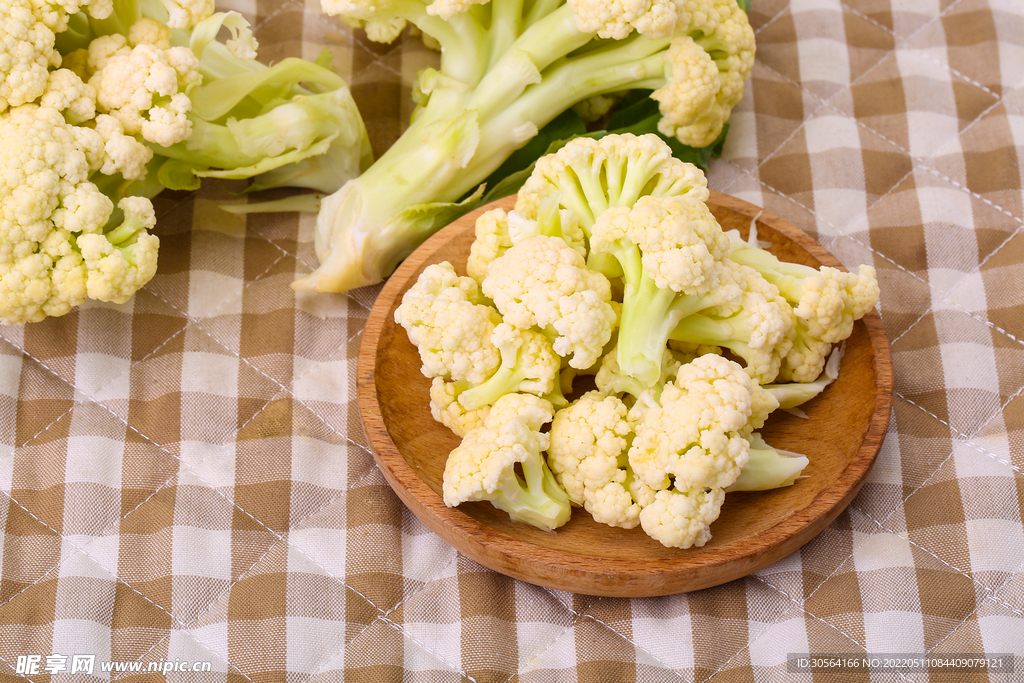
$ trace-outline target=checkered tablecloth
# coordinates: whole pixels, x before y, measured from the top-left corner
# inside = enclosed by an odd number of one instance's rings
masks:
[[[211,183],[198,195],[167,193],[158,200],[159,273],[129,304],[89,304],[62,318],[0,332],[0,680],[492,682],[803,681],[813,676],[786,671],[788,654],[1013,654],[1013,673],[931,675],[934,681],[1024,681],[1024,193],[1024,2],[1007,0],[752,0],[758,59],[725,149],[708,174],[711,187],[764,207],[810,233],[847,265],[873,263],[882,283],[880,309],[893,351],[896,393],[889,433],[864,489],[837,521],[795,554],[742,580],[691,594],[645,599],[597,598],[539,588],[483,569],[444,544],[403,507],[373,463],[355,404],[355,357],[376,288],[339,296],[293,292],[288,283],[313,269],[312,217],[292,214],[235,216],[220,211],[220,201],[243,201],[232,183]],[[317,0],[232,0],[256,25],[264,61],[332,49],[334,65],[349,79],[379,154],[398,135],[411,109],[408,81],[437,57],[413,40],[382,47],[319,13]],[[814,681],[925,681],[928,673],[877,670],[869,674],[815,673]],[[197,662],[208,672],[174,671]]]

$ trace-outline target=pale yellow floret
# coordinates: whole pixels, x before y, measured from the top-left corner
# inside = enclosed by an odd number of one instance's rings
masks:
[[[426,8],[427,13],[431,15],[439,16],[445,19],[450,19],[456,15],[468,11],[473,5],[485,4],[491,0],[433,0]]]
[[[215,10],[214,0],[161,0],[169,15],[167,25],[173,29],[189,29],[213,14]]]
[[[94,89],[80,78],[78,74],[68,69],[62,68],[50,72],[46,88],[39,101],[40,106],[52,108],[62,112],[69,123],[78,124],[94,118],[96,114],[96,94]]]
[[[422,363],[421,372],[428,377],[444,377],[479,384],[492,375],[501,362],[500,352],[489,338],[501,320],[496,310],[482,303],[478,285],[469,277],[457,275],[450,261],[428,266],[409,290],[403,296],[402,302],[395,312],[395,322],[405,328],[413,345],[418,349]]]
[[[487,267],[512,246],[532,236],[540,234],[540,227],[537,219],[515,210],[507,212],[500,208],[484,212],[475,223],[475,239],[471,245],[466,267],[469,276],[482,283],[487,273]],[[568,245],[585,257],[587,252],[586,238],[575,215],[571,212],[563,209],[557,212],[557,222],[561,230],[561,236]]]
[[[703,202],[709,197],[706,178],[699,167],[675,158],[670,147],[655,134],[640,135],[607,135],[599,140],[586,137],[575,138],[557,151],[538,160],[533,171],[517,195],[515,209],[529,216],[537,216],[542,201],[549,197],[558,197],[561,206],[574,212],[587,236],[598,215],[612,206],[632,206],[642,196],[690,196]]]
[[[742,436],[749,426],[754,408],[752,394],[754,383],[740,365],[721,356],[708,354],[680,367],[675,379],[665,385],[658,401],[642,396],[630,414],[635,436],[629,452],[629,462],[639,478],[658,491],[673,486],[680,489],[705,488],[725,488],[734,482],[749,458],[749,442]]]
[[[90,43],[88,65],[93,74],[88,81],[95,88],[98,111],[115,117],[120,121],[126,135],[141,135],[145,140],[164,146],[169,146],[188,138],[192,128],[187,116],[192,104],[185,91],[200,80],[199,63],[189,48],[177,46],[164,50],[145,42],[129,48],[122,37],[122,41],[97,39]]]
[[[550,444],[550,436],[542,430],[553,416],[553,407],[547,400],[528,394],[513,393],[502,396],[492,407],[480,426],[468,432],[460,444],[448,456],[442,480],[442,495],[446,505],[455,506],[464,502],[487,500],[497,507],[506,511],[513,520],[552,530],[564,524],[570,518],[571,508],[565,493],[554,480],[542,454]]]
[[[646,533],[667,547],[685,549],[704,546],[712,537],[710,526],[719,516],[724,499],[724,490],[720,488],[695,488],[693,489],[668,489],[658,491],[653,502],[644,507],[640,514],[641,526]]]
[[[481,425],[490,410],[491,406],[486,404],[478,408],[471,410],[467,409],[458,402],[458,396],[465,387],[466,383],[447,381],[441,377],[435,377],[432,381],[429,394],[430,398],[429,408],[434,419],[448,428],[462,438],[471,430]]]
[[[106,175],[113,175],[119,173],[126,179],[141,179],[145,177],[147,170],[146,166],[153,156],[153,151],[135,138],[125,134],[124,129],[120,121],[113,116],[101,114],[96,116],[95,131],[101,137],[102,149],[100,172]]]
[[[719,135],[732,110],[742,97],[745,83],[753,66],[755,53],[755,38],[747,16],[734,0],[681,0],[679,23],[672,47],[666,54],[666,85],[653,92],[652,98],[659,101],[662,118],[659,122],[659,132],[674,137],[684,144],[699,147],[710,145]],[[712,59],[716,68],[713,73],[707,63]],[[715,77],[715,82],[710,82],[711,75]],[[695,78],[692,87],[689,78]]]
[[[136,231],[123,234],[127,242],[112,246],[103,231],[113,211],[113,203],[88,179],[101,155],[94,136],[80,134],[84,129],[68,124],[58,109],[23,104],[0,115],[0,181],[0,223],[6,228],[0,242],[0,321],[9,324],[36,322],[48,316],[63,315],[89,298],[124,302],[151,277],[156,267],[158,239],[145,232],[155,223],[150,201],[143,198],[126,198],[120,205]]]
[[[532,236],[513,246],[490,264],[481,286],[483,294],[492,300],[505,321],[521,328],[535,327],[553,336],[554,350],[574,368],[583,369],[591,367],[598,361],[617,321],[617,313],[611,302],[611,288],[607,277],[586,268],[584,258],[560,237]]]
[[[677,6],[673,0],[568,0],[568,4],[572,7],[575,21],[579,30],[586,33],[596,33],[600,38],[622,40],[635,30],[639,33],[650,38],[664,38],[671,35],[677,23]]]
[[[61,56],[54,47],[55,31],[62,30],[67,16],[48,19],[28,0],[0,0],[0,113],[11,107],[33,102],[44,93],[48,80],[48,68],[60,66]]]
[[[629,489],[626,456],[631,428],[626,418],[628,412],[624,403],[616,397],[592,391],[585,394],[567,407],[556,412],[550,429],[551,442],[548,452],[548,463],[557,480],[563,487],[573,503],[582,506],[597,522],[621,528],[634,528],[639,522],[641,504],[633,498]]]
[[[672,197],[641,197],[632,207],[614,207],[600,215],[593,228],[591,250],[599,252],[608,251],[617,243],[627,242],[640,248],[644,273],[652,278],[659,288],[690,294],[703,294],[717,286],[718,271],[715,265],[729,254],[730,242],[705,203],[688,196]]]
[[[87,272],[87,292],[90,299],[124,304],[132,295],[152,278],[157,268],[159,238],[146,232],[141,232],[133,238],[131,244],[112,244],[103,233],[82,234],[77,241]],[[146,230],[152,229],[156,222],[153,207],[149,199],[142,197],[125,197],[117,205],[125,213],[126,219]]]
[[[487,272],[488,265],[513,245],[508,232],[507,215],[505,211],[499,208],[484,212],[475,223],[475,239],[471,246],[466,266],[467,274],[478,282],[482,282]]]
[[[171,27],[147,16],[137,21],[130,27],[127,35],[128,43],[132,47],[143,44],[147,44],[162,50],[170,49],[171,45]]]

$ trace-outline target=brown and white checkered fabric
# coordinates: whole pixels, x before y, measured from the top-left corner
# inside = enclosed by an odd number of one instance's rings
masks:
[[[882,286],[881,311],[892,345],[897,393],[887,439],[863,491],[840,518],[801,550],[745,579],[697,593],[652,599],[600,599],[539,588],[486,570],[456,553],[403,508],[373,463],[355,406],[354,367],[363,325],[377,289],[341,295],[296,294],[287,283],[316,267],[309,216],[225,214],[217,202],[242,200],[231,183],[211,183],[199,194],[166,193],[158,201],[161,264],[153,282],[123,307],[92,303],[62,318],[0,332],[0,680],[61,681],[436,682],[925,681],[929,674],[805,675],[786,671],[790,653],[1013,653],[1015,673],[931,676],[948,681],[1024,681],[1024,3],[1014,0],[754,0],[751,15],[758,38],[757,63],[724,152],[709,172],[711,187],[765,207],[815,236],[846,264],[874,264]],[[414,40],[382,47],[319,13],[317,0],[234,0],[218,5],[252,18],[265,61],[332,50],[335,67],[349,79],[379,154],[396,138],[409,114],[411,77],[437,57]],[[210,662],[209,672],[146,673],[172,662]],[[93,674],[69,672],[75,654],[95,656]],[[36,674],[24,666],[28,656],[39,656]]]

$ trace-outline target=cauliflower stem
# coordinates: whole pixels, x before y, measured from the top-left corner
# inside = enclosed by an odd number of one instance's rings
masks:
[[[409,128],[368,170],[322,202],[317,222],[315,246],[321,267],[292,284],[297,289],[344,291],[381,281],[428,236],[467,210],[485,189],[479,184],[557,115],[586,99],[636,88],[653,89],[678,125],[672,130],[692,133],[695,126],[713,143],[738,96],[753,59],[753,36],[745,15],[732,0],[705,0],[691,16],[677,10],[674,3],[657,2],[638,16],[616,16],[596,0],[524,2],[520,0],[469,2],[454,0],[388,0],[374,4],[358,0],[322,0],[324,11],[356,24],[379,29],[383,22],[411,23],[441,46],[441,68],[421,72],[416,95],[418,105]],[[676,67],[666,61],[671,45],[696,39],[717,44],[713,54],[697,47],[716,75],[696,103],[676,88],[689,72],[683,59]],[[697,16],[715,18],[706,26],[699,25]],[[700,126],[682,123],[700,119]]]

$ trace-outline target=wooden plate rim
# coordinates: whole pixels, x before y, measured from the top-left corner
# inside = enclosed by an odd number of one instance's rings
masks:
[[[494,206],[488,204],[439,231],[405,260],[383,286],[367,319],[357,361],[357,401],[374,459],[397,496],[434,532],[471,559],[511,577],[557,589],[596,595],[637,597],[685,592],[710,587],[747,575],[795,551],[834,520],[858,492],[879,451],[887,430],[892,404],[893,381],[890,346],[878,313],[874,310],[857,323],[865,325],[872,349],[876,388],[874,407],[859,451],[839,477],[805,507],[743,543],[747,567],[738,573],[723,572],[694,582],[691,576],[695,568],[713,569],[738,559],[735,544],[701,549],[698,553],[672,558],[646,558],[640,563],[612,558],[591,558],[537,545],[497,531],[455,508],[448,508],[440,497],[414,472],[389,436],[376,390],[375,369],[381,332],[396,300],[411,274],[465,229],[465,223]],[[738,198],[712,191],[709,202],[738,212],[781,233],[825,265],[842,268],[842,264],[810,236],[774,214]],[[511,197],[496,203],[507,207]]]

